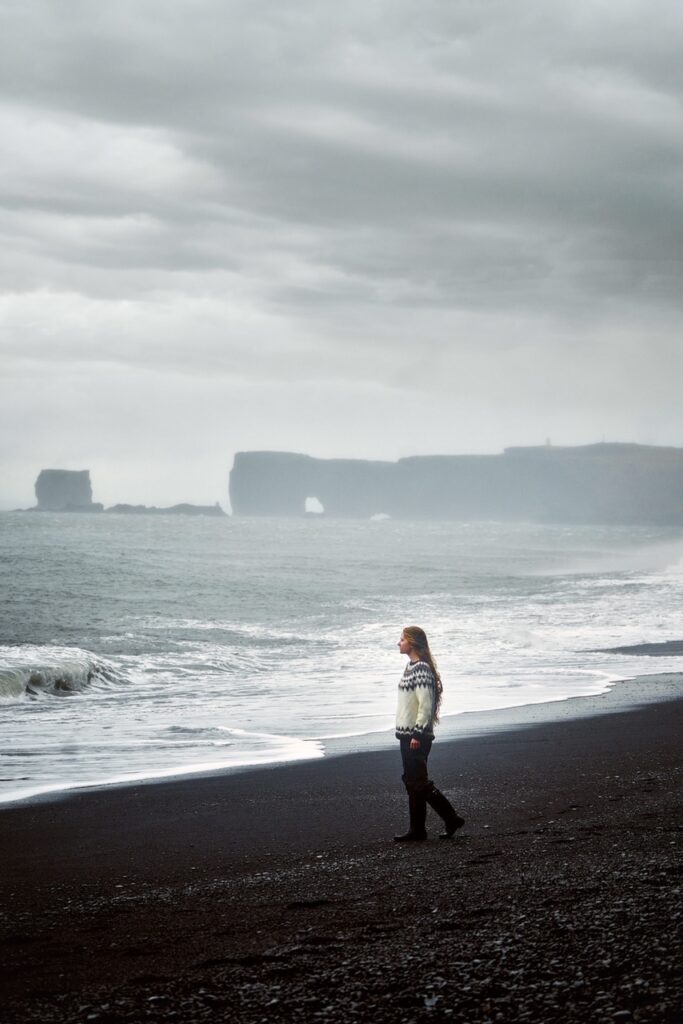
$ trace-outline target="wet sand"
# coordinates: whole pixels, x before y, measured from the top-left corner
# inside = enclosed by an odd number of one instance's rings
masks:
[[[516,718],[515,728],[436,742],[430,761],[432,776],[468,821],[454,840],[399,846],[390,839],[407,824],[397,750],[370,751],[256,771],[81,792],[0,809],[0,841],[3,979],[0,1012],[2,1021],[263,1021],[451,1021],[678,1022],[681,1000],[681,750],[683,689],[681,677],[670,677],[666,699],[629,709],[610,695],[597,704],[604,713],[544,722],[538,707]],[[431,817],[431,835],[437,837],[439,821]]]

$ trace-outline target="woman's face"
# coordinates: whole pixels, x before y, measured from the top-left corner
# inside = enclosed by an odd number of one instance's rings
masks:
[[[402,633],[398,643],[398,647],[401,654],[410,656],[413,648],[409,640],[406,639],[403,633]]]

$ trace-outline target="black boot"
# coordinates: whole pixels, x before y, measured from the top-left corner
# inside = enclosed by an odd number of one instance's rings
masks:
[[[426,799],[424,791],[416,791],[411,788],[408,790],[409,794],[409,803],[410,825],[409,830],[405,834],[394,836],[394,841],[399,842],[410,842],[423,841],[427,839],[427,835],[425,826],[427,805]]]
[[[465,821],[454,809],[446,797],[432,784],[425,794],[426,801],[436,812],[443,819],[445,826],[445,832],[438,838],[445,839],[450,839],[458,829],[464,825]]]

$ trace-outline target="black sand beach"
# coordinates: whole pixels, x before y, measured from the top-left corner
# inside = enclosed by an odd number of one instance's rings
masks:
[[[670,700],[624,711],[610,695],[602,700],[606,714],[538,724],[434,744],[431,773],[468,821],[453,842],[437,841],[438,821],[432,818],[430,842],[399,847],[390,838],[407,824],[397,751],[370,752],[254,771],[74,793],[65,797],[0,809],[3,984],[0,1017],[4,1022],[293,1021],[670,1022],[681,1020],[681,729],[683,706],[681,677],[672,678]]]

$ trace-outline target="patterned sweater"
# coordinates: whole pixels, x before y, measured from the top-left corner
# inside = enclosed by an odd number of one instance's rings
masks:
[[[433,729],[435,694],[435,680],[432,671],[427,663],[420,661],[413,663],[408,663],[399,684],[396,723],[396,738],[409,737],[419,739],[426,737],[433,737]]]

